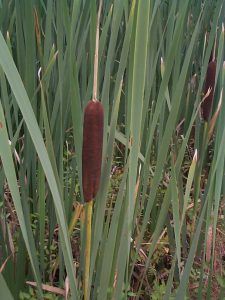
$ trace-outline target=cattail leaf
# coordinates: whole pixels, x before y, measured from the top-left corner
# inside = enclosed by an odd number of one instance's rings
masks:
[[[2,274],[0,272],[0,287],[1,295],[2,299],[8,300],[12,300],[15,298],[13,298],[9,289]]]
[[[69,241],[65,217],[64,208],[61,201],[60,194],[49,157],[36,119],[30,102],[22,81],[11,56],[4,39],[0,32],[0,63],[5,73],[16,99],[18,106],[19,106],[30,134],[44,171],[51,191],[53,196],[54,206],[56,210],[57,214],[58,221],[60,226],[60,236],[61,236],[63,252],[69,278],[70,278],[71,290],[73,296],[77,298],[77,292],[76,283],[72,258],[71,246]],[[22,237],[26,238],[25,233]]]

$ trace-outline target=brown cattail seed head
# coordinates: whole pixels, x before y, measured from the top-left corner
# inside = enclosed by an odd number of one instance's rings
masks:
[[[204,100],[202,104],[202,115],[203,119],[207,122],[209,119],[211,113],[213,102],[214,92],[215,84],[216,66],[216,61],[211,61],[208,65],[208,67],[205,82],[204,90],[204,94],[205,96],[210,88],[210,92],[209,94]]]
[[[103,107],[101,103],[97,101],[89,101],[85,109],[84,114],[83,137],[82,162],[82,172],[83,190],[84,198],[85,202],[91,201],[96,195],[99,187],[101,172],[102,153],[103,137],[103,126],[104,116]]]

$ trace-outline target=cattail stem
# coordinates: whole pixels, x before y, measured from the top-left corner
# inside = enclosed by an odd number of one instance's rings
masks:
[[[90,263],[90,259],[91,241],[91,232],[92,214],[93,200],[86,203],[86,212],[85,216],[86,224],[86,236],[85,255],[85,261],[84,280],[84,300],[88,300],[89,298],[89,281]]]
[[[98,60],[99,42],[99,27],[100,19],[102,4],[102,0],[100,0],[98,14],[96,28],[96,36],[95,49],[94,66],[93,86],[93,101],[97,101],[97,95],[98,77]]]
[[[103,0],[100,0],[97,20],[96,29],[96,35],[95,52],[94,65],[93,88],[93,95],[92,99],[87,106],[85,111],[84,124],[83,155],[82,159],[83,167],[83,181],[83,185],[84,199],[86,203],[86,212],[85,216],[86,230],[85,261],[84,280],[84,300],[89,300],[90,291],[89,288],[90,284],[89,280],[90,272],[90,263],[91,241],[91,231],[93,199],[98,189],[100,177],[101,167],[102,144],[103,130],[103,109],[101,104],[97,102],[98,78],[98,62],[99,40],[99,30],[100,18]],[[92,133],[89,137],[90,131],[88,130],[92,130],[94,134]],[[91,147],[95,146],[94,149]],[[95,139],[96,135],[98,137]]]

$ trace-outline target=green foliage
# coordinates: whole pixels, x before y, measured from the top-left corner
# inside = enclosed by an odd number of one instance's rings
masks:
[[[166,287],[165,283],[159,284],[158,285],[157,280],[154,284],[153,289],[153,293],[151,295],[151,299],[153,300],[162,299],[165,293]]]
[[[37,299],[37,294],[34,289],[30,287],[27,292],[20,292],[19,296],[19,300],[33,300]],[[45,300],[59,300],[63,298],[61,296],[61,298],[50,293],[44,293],[44,295],[43,296]]]
[[[224,292],[224,279],[218,266],[222,265],[222,253],[224,242],[224,201],[225,183],[224,179],[225,155],[225,107],[224,94],[225,74],[224,27],[225,5],[223,0],[208,1],[114,0],[103,2],[100,18],[100,29],[97,95],[104,107],[104,135],[101,185],[93,207],[90,277],[90,299],[129,299],[141,297],[145,299],[203,299],[206,295],[210,300],[212,293],[219,297]],[[99,1],[77,0],[15,1],[1,0],[0,5],[0,237],[0,290],[5,299],[61,299],[60,293],[69,286],[71,299],[83,299],[84,254],[86,231],[84,224],[82,184],[82,144],[83,110],[87,102],[92,98],[96,26]],[[216,59],[216,85],[212,115],[208,124],[202,120],[201,113],[205,76],[210,56]],[[41,283],[61,290],[48,292],[42,288]],[[37,287],[28,287],[27,281],[35,282]],[[72,224],[71,233],[67,228]]]

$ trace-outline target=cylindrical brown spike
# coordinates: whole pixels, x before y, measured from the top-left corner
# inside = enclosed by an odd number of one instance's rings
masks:
[[[203,102],[202,105],[202,116],[205,121],[208,122],[211,112],[213,103],[214,93],[215,84],[216,66],[216,61],[211,61],[208,65],[204,89],[204,94],[205,96],[210,88],[211,90],[209,94]]]
[[[103,126],[104,116],[103,107],[101,103],[97,101],[89,101],[85,109],[84,114],[83,137],[82,162],[82,173],[83,189],[84,199],[86,203],[94,199],[97,193],[99,187],[101,172],[102,151],[103,141]]]

